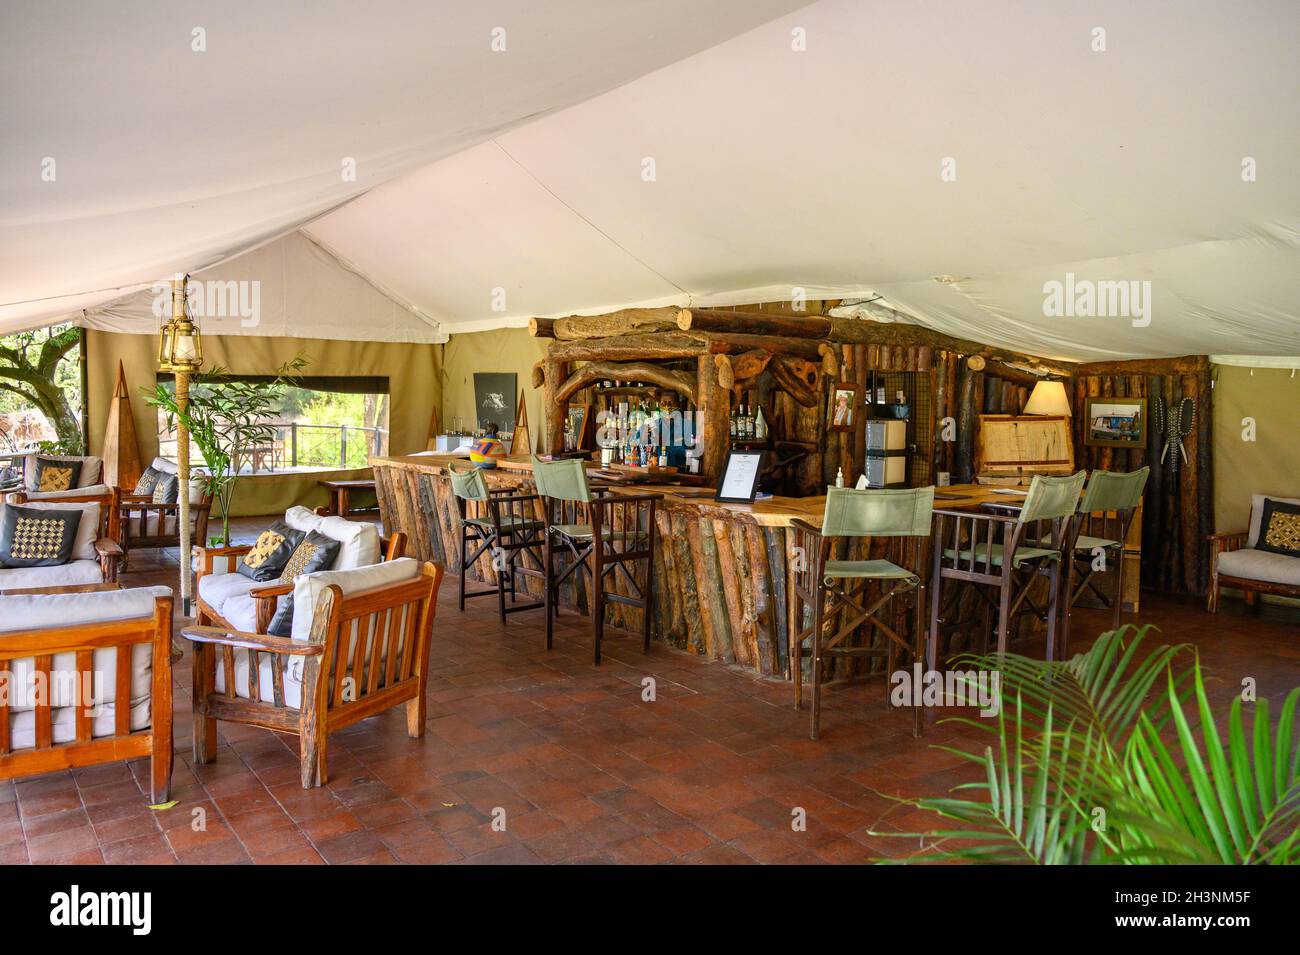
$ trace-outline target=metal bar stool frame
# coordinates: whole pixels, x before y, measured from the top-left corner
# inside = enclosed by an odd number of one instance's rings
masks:
[[[539,499],[537,495],[519,493],[513,488],[489,488],[480,468],[464,471],[451,468],[449,472],[461,524],[460,547],[459,610],[463,613],[466,599],[497,594],[500,622],[506,624],[507,614],[541,608],[545,602],[518,603],[517,576],[529,576],[544,581],[544,523],[535,514]],[[490,553],[497,584],[495,588],[467,592],[466,583],[470,569],[485,552]],[[471,514],[470,507],[475,506],[482,514]],[[507,592],[511,598],[508,606],[506,600]],[[529,559],[535,566],[527,567]]]
[[[593,492],[587,483],[584,463],[579,459],[544,462],[533,456],[533,474],[545,517],[544,582],[546,613],[546,649],[553,649],[554,622],[559,612],[559,587],[573,577],[576,607],[578,575],[584,575],[590,586],[589,608],[593,622],[593,664],[600,665],[605,623],[605,606],[616,602],[642,610],[642,652],[649,653],[653,610],[654,554],[656,535],[656,506],[663,499],[661,494],[613,494],[603,489]],[[610,589],[608,577],[620,578],[627,580],[629,594]],[[644,579],[639,581],[633,570],[637,562],[644,561]],[[562,567],[567,554],[568,567]]]
[[[972,585],[984,608],[984,625],[981,630],[986,651],[992,613],[996,611],[997,654],[1006,654],[1011,623],[1025,603],[1047,626],[1046,659],[1054,660],[1063,563],[1072,539],[1072,530],[1085,473],[1062,477],[1035,475],[1025,501],[1014,516],[996,512],[1000,505],[982,511],[935,510],[932,546],[931,611],[927,665],[932,671],[938,668],[939,644],[944,623],[958,622],[947,619],[947,611],[959,606],[962,583]],[[1030,594],[1039,575],[1049,580],[1046,608],[1039,609]],[[942,591],[946,580],[955,581],[949,600],[945,604]],[[986,590],[996,591],[996,600]]]

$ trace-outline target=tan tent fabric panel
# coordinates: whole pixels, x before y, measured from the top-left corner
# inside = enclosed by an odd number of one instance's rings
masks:
[[[1300,372],[1293,377],[1290,370],[1260,368],[1253,371],[1247,368],[1219,366],[1214,391],[1214,430],[1215,512],[1216,528],[1222,532],[1244,530],[1248,527],[1251,493],[1262,493],[1292,498],[1300,497],[1300,431],[1297,421],[1300,410]],[[1245,418],[1254,418],[1255,441],[1244,440]]]
[[[476,420],[476,414],[473,376],[475,372],[514,372],[517,376],[518,387],[525,392],[529,426],[534,449],[541,449],[541,430],[544,419],[541,391],[531,386],[532,365],[544,357],[547,341],[530,337],[526,329],[512,328],[454,335],[443,348],[443,404],[442,427],[448,430],[457,415],[470,428]]]
[[[329,341],[287,337],[204,337],[205,360],[242,374],[265,374],[300,354],[310,359],[309,369],[313,375],[386,375],[390,382],[390,447],[396,454],[424,449],[430,414],[441,403],[440,345]],[[146,405],[139,391],[155,382],[157,341],[155,336],[114,334],[90,330],[87,339],[89,424],[92,452],[99,452],[119,357],[124,364],[143,461],[150,461],[157,453],[157,412]],[[260,476],[242,479],[235,498],[235,515],[275,514],[296,503],[314,506],[327,503],[326,496],[315,482],[326,477],[360,477],[360,472],[336,471]]]

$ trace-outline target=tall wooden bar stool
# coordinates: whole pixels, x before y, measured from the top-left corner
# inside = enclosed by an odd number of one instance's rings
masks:
[[[865,490],[831,487],[828,491],[821,529],[796,518],[796,547],[802,547],[803,563],[794,570],[794,621],[790,644],[790,662],[795,688],[796,709],[802,706],[802,658],[811,653],[812,702],[810,718],[810,739],[818,739],[824,662],[831,657],[880,657],[886,660],[886,704],[898,649],[908,651],[916,662],[923,660],[925,647],[924,603],[921,577],[931,526],[935,488]],[[845,557],[855,538],[902,538],[901,566],[885,559],[831,560],[837,541],[844,539]],[[894,597],[911,594],[913,617],[911,642],[899,630],[904,614],[892,613]],[[868,635],[877,629],[886,637],[882,647],[844,645],[846,640],[865,623]],[[923,714],[920,705],[914,708],[914,735],[921,736]],[[832,635],[825,632],[839,620],[840,626]],[[868,593],[877,585],[874,600]]]
[[[460,516],[461,530],[460,551],[459,610],[464,612],[466,598],[497,594],[500,620],[504,625],[507,614],[543,607],[544,601],[518,604],[518,577],[522,575],[544,580],[544,522],[536,517],[535,508],[539,499],[536,495],[520,494],[513,488],[489,489],[480,468],[466,471],[450,470],[450,477]],[[469,569],[485,553],[489,553],[497,587],[468,593],[466,585]],[[507,592],[511,598],[508,606],[506,599]],[[471,513],[471,506],[479,513]]]
[[[1086,473],[1063,477],[1035,476],[1022,506],[1015,515],[975,511],[935,510],[928,660],[929,669],[937,669],[940,633],[950,610],[959,610],[964,585],[972,587],[984,605],[983,639],[987,641],[991,613],[996,612],[997,653],[1006,653],[1011,622],[1025,604],[1047,625],[1046,659],[1054,660],[1061,592],[1062,565],[1072,546],[1072,527]],[[1045,606],[1039,609],[1030,595],[1039,576],[1049,579]],[[943,603],[944,581],[953,581],[947,604]]]
[[[1073,558],[1067,563],[1064,585],[1065,607],[1060,650],[1062,658],[1067,657],[1073,605],[1089,589],[1112,611],[1112,629],[1118,629],[1121,622],[1125,565],[1124,548],[1132,522],[1146,485],[1150,468],[1144,467],[1130,474],[1095,470],[1091,473],[1073,525],[1073,542],[1068,551]],[[1093,569],[1098,556],[1104,557],[1105,568],[1111,571],[1111,594],[1104,594],[1092,578],[1101,569]]]
[[[546,527],[544,557],[547,650],[553,647],[553,624],[559,609],[559,587],[572,576],[576,587],[580,577],[590,584],[589,604],[593,622],[594,664],[600,664],[606,603],[619,603],[642,610],[643,652],[649,652],[653,596],[653,558],[656,534],[656,506],[662,494],[593,494],[586,480],[584,463],[577,459],[543,462],[534,456],[532,460],[536,488],[543,501]],[[627,584],[626,594],[611,587],[621,577]],[[637,580],[636,564],[643,564],[643,579]]]

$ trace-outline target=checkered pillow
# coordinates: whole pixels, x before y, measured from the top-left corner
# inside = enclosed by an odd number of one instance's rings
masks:
[[[83,511],[79,510],[60,510],[29,508],[11,504],[5,506],[0,522],[0,568],[56,566],[66,564],[70,560]]]
[[[279,583],[290,584],[299,576],[330,568],[337,557],[341,543],[315,531],[310,531],[297,545],[279,577]],[[290,636],[292,630],[293,610],[293,595],[278,597],[277,609],[268,628],[268,633],[281,636]]]

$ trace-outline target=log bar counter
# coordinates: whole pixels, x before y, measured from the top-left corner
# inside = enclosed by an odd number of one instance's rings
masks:
[[[711,490],[642,483],[609,489],[614,493],[651,491],[664,495],[658,513],[652,633],[672,646],[750,668],[764,676],[781,677],[788,675],[788,585],[794,535],[786,531],[796,517],[820,527],[825,497],[772,497],[750,505],[714,502]],[[459,574],[459,513],[448,476],[449,466],[470,467],[467,459],[443,453],[371,458],[384,527],[406,531],[410,557],[438,562],[451,574]],[[966,485],[938,488],[935,507],[972,510],[987,502],[1015,500],[984,486]],[[531,465],[525,456],[508,456],[493,470],[484,471],[489,487],[509,487],[532,493]],[[639,630],[641,612],[613,603],[607,607],[607,623],[633,631]],[[488,554],[470,569],[470,580],[494,581]],[[585,595],[579,590],[562,596],[562,604],[586,613]],[[520,577],[521,595],[534,580]],[[594,488],[600,466],[590,468]]]

